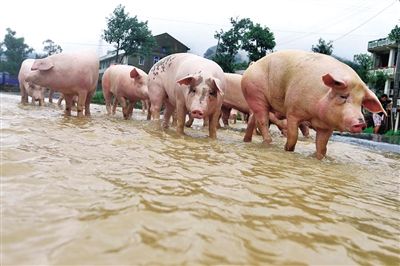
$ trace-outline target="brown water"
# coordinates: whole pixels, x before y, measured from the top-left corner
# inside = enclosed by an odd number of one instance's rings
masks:
[[[323,264],[400,265],[400,204],[399,191],[400,155],[373,150],[340,142],[328,142],[328,158],[318,162],[313,156],[315,147],[312,140],[300,140],[294,153],[283,152],[284,139],[275,131],[273,147],[262,147],[260,136],[255,136],[253,143],[242,143],[243,132],[232,130],[219,130],[217,141],[207,139],[207,131],[200,128],[186,129],[187,136],[178,138],[172,129],[160,133],[139,110],[134,113],[133,120],[124,121],[120,112],[116,117],[106,117],[105,107],[93,105],[91,119],[64,118],[61,110],[56,107],[20,106],[18,96],[1,94],[1,247],[2,265],[26,265],[39,264],[64,265],[213,264],[288,265]]]

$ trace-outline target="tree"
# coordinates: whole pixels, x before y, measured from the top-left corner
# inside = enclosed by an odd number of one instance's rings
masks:
[[[124,40],[121,45],[121,47],[127,55],[131,55],[140,51],[145,54],[149,54],[154,46],[156,42],[151,32],[148,28],[147,22],[139,22],[136,16],[132,18],[129,18],[128,23],[128,30]]]
[[[272,51],[276,44],[275,42],[274,35],[269,29],[268,27],[261,27],[261,25],[257,23],[256,25],[249,25],[249,31],[245,33],[243,42],[242,49],[248,52],[250,61],[256,61],[263,57],[267,54],[267,51]]]
[[[400,28],[397,24],[391,31],[388,36],[389,38],[390,39],[397,42],[400,42]]]
[[[107,19],[107,27],[104,31],[103,39],[109,43],[114,43],[116,50],[116,62],[120,62],[118,57],[121,50],[125,51],[126,55],[131,55],[136,52],[140,51],[146,53],[148,53],[154,45],[155,43],[154,37],[152,36],[151,32],[148,28],[147,22],[139,22],[136,16],[132,18],[125,11],[125,7],[119,4],[114,10],[110,17],[105,19]]]
[[[358,65],[358,69],[356,71],[360,77],[365,83],[369,83],[369,72],[372,67],[372,59],[371,55],[365,53],[363,54],[358,54],[354,55],[354,57],[353,61]]]
[[[48,56],[53,55],[51,54],[61,53],[63,50],[60,45],[55,44],[51,39],[48,39],[42,42],[43,46],[44,44],[43,50],[47,55]]]
[[[250,58],[253,61],[257,60],[265,55],[267,50],[272,50],[275,45],[274,37],[267,27],[262,28],[260,24],[253,25],[255,24],[248,18],[240,19],[231,18],[230,21],[232,25],[232,28],[225,32],[222,30],[214,35],[218,42],[216,53],[213,59],[216,62],[222,67],[225,72],[233,72],[238,64],[235,64],[235,56],[241,48],[248,53]]]
[[[6,55],[6,61],[0,63],[0,71],[6,71],[15,76],[18,72],[21,64],[23,60],[27,58],[29,53],[30,53],[34,50],[24,43],[24,37],[16,38],[16,32],[7,27],[7,32],[5,36],[1,46],[4,46],[2,54]]]
[[[400,46],[400,26],[399,28],[397,24],[391,31],[388,36],[389,39],[396,41],[397,45],[397,52],[396,63],[394,79],[394,83],[393,92],[394,92],[393,97],[393,107],[399,107],[398,104],[398,100],[400,97]],[[397,131],[397,128],[395,128],[395,131]]]
[[[244,19],[240,20],[231,18],[232,28],[226,32],[222,30],[214,35],[214,38],[218,39],[217,49],[216,50],[216,54],[213,59],[217,63],[219,64],[224,71],[230,73],[234,72],[234,57],[238,52],[241,46],[240,42],[242,38],[241,34],[243,34],[243,29],[250,20],[248,19]]]
[[[318,43],[316,46],[312,45],[312,51],[315,52],[323,54],[331,55],[333,51],[333,46],[332,41],[327,42],[321,38],[319,38]]]

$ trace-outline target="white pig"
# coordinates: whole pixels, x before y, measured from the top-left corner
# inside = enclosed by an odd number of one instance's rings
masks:
[[[177,134],[184,134],[184,127],[185,117],[188,112],[194,118],[202,119],[209,117],[209,137],[216,139],[216,131],[225,89],[225,78],[222,70],[219,65],[212,61],[192,54],[178,53],[166,57],[159,61],[150,69],[148,86],[151,105],[151,111],[153,119],[159,119],[161,106],[164,103],[166,107],[164,114],[164,127],[168,127],[169,120],[175,109],[177,116]]]
[[[32,97],[32,102],[34,105],[36,101],[39,101],[39,105],[42,106],[44,105],[44,96],[45,88],[36,84],[35,83],[26,81],[26,78],[29,72],[31,72],[31,68],[34,62],[34,59],[27,59],[22,62],[18,77],[21,96],[21,103],[28,103],[28,96]]]
[[[61,53],[52,55],[42,59],[36,59],[33,64],[31,70],[26,79],[28,82],[32,82],[39,85],[51,88],[56,91],[63,93],[65,97],[66,104],[65,115],[70,117],[73,98],[74,94],[78,96],[77,115],[79,117],[83,116],[83,109],[85,109],[85,115],[90,116],[90,105],[91,99],[96,89],[98,79],[99,65],[98,56],[93,52],[79,52],[77,53]]]

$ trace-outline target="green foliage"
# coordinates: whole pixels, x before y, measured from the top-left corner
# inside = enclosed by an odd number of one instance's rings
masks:
[[[400,28],[397,24],[391,31],[388,36],[390,40],[393,40],[397,42],[400,42]]]
[[[243,42],[242,49],[248,52],[250,61],[256,61],[263,57],[267,54],[267,51],[272,51],[276,44],[275,41],[274,34],[270,31],[268,27],[261,27],[261,25],[257,23],[256,25],[250,24],[249,29],[246,33],[245,31]]]
[[[125,51],[126,55],[131,55],[137,52],[149,53],[155,44],[155,40],[151,32],[148,28],[147,22],[142,22],[138,21],[137,17],[130,17],[128,13],[125,12],[125,7],[121,5],[118,5],[113,12],[109,18],[107,18],[107,29],[104,30],[103,39],[109,43],[114,43],[116,50],[116,62],[120,62],[122,58],[119,61],[118,55],[121,50]]]
[[[0,63],[0,71],[7,71],[12,75],[16,75],[18,74],[21,63],[27,58],[29,53],[30,53],[34,50],[24,43],[24,37],[16,38],[16,32],[7,27],[7,32],[4,38],[4,40],[0,45],[2,51],[1,51],[0,55],[4,54],[8,60]]]
[[[103,97],[103,92],[101,91],[96,91],[96,92],[93,96],[91,102],[92,103],[99,104],[103,104],[103,105],[105,104],[104,95]]]
[[[373,61],[372,62],[372,57],[368,54],[357,54],[355,55],[354,56],[354,63],[358,65],[358,67],[359,68],[355,69],[357,73],[360,77],[365,83],[369,83],[369,71],[372,67]]]
[[[225,32],[222,30],[214,35],[218,42],[216,54],[212,59],[220,65],[225,72],[234,72],[237,66],[235,63],[235,57],[240,49],[242,49],[248,52],[250,60],[255,61],[266,55],[267,50],[272,50],[275,46],[275,42],[273,34],[267,27],[262,28],[260,24],[254,24],[249,18],[239,19],[230,18],[232,28]]]
[[[316,46],[312,45],[312,49],[310,49],[314,52],[330,55],[332,54],[333,50],[333,42],[331,41],[327,42],[321,38],[319,38],[318,43]]]
[[[63,51],[60,45],[55,44],[51,39],[48,39],[42,42],[43,46],[44,44],[43,50],[46,54],[48,56],[55,54],[60,53]]]
[[[365,128],[363,131],[363,133],[365,133],[372,134],[374,129],[373,127],[367,127],[369,128]]]
[[[394,132],[394,130],[390,130],[388,131],[383,135],[388,136],[400,136],[400,131]]]
[[[378,70],[371,73],[369,73],[367,78],[368,80],[369,85],[376,91],[380,91],[384,90],[385,83],[388,77],[388,75],[381,71]]]

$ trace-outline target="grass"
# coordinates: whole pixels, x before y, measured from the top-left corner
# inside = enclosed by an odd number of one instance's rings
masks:
[[[386,136],[400,136],[400,131],[394,132],[394,130],[389,130],[383,134]],[[373,134],[373,127],[369,127],[365,129],[364,128],[363,133]]]
[[[104,105],[105,104],[104,95],[103,97],[103,92],[101,91],[96,91],[96,92],[93,96],[91,102],[97,104],[102,104]]]
[[[104,105],[105,103],[105,101],[104,96],[102,91],[96,91],[92,98],[91,103],[100,104]],[[142,109],[142,105],[141,101],[137,101],[135,104],[134,108],[137,109]]]

